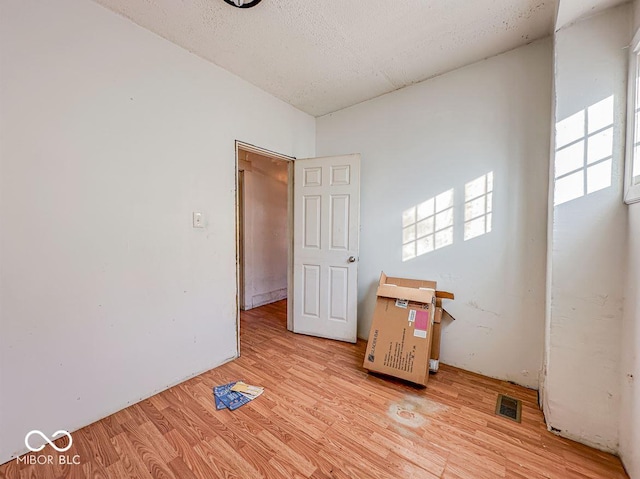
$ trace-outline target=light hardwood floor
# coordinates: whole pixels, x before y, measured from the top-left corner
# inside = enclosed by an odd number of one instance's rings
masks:
[[[432,375],[426,390],[368,374],[361,367],[366,343],[348,344],[293,334],[286,331],[285,301],[242,313],[241,340],[243,357],[192,379],[73,433],[74,443],[67,456],[80,455],[81,466],[17,465],[15,460],[0,467],[0,478],[174,478],[178,479],[209,478],[421,478],[478,479],[499,477],[520,478],[627,478],[618,458],[548,433],[534,391],[443,365],[439,373]],[[237,379],[267,387],[263,396],[233,412],[215,410],[211,387]],[[522,424],[494,416],[495,402],[500,392],[523,400]],[[49,446],[39,454],[53,453]]]

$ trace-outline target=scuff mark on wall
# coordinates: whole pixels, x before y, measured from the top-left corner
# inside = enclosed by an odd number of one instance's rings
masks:
[[[499,313],[480,307],[476,301],[468,301],[466,304],[472,308],[479,310],[479,311],[488,313],[494,315],[498,317],[500,316]]]

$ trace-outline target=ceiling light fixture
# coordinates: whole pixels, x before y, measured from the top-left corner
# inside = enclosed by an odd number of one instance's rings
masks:
[[[250,8],[255,6],[261,2],[261,0],[223,0],[228,4],[238,8]]]

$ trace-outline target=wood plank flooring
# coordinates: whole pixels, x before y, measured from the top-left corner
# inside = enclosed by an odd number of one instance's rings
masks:
[[[16,479],[164,478],[168,479],[233,478],[310,478],[314,479],[367,478],[481,479],[488,478],[626,478],[618,458],[551,434],[546,430],[534,391],[443,365],[425,389],[367,374],[361,367],[366,342],[353,345],[287,333],[284,301],[242,313],[241,337],[242,357],[123,410],[74,433],[73,446],[65,455],[80,455],[80,465],[18,465],[14,460],[0,467],[0,477]],[[211,387],[237,379],[267,387],[263,396],[233,412],[215,410]],[[496,398],[501,392],[523,400],[522,424],[494,416]],[[39,454],[54,454],[49,446]]]

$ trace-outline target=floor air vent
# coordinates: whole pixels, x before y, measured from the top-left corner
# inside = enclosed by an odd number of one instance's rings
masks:
[[[511,397],[500,394],[498,397],[496,408],[496,415],[510,419],[517,422],[521,422],[521,411],[522,405],[521,401]]]

